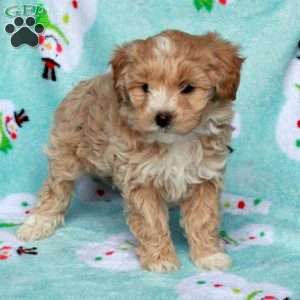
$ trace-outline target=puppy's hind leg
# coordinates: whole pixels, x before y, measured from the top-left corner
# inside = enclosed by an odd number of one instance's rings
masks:
[[[80,174],[80,163],[72,156],[66,156],[65,154],[56,157],[50,162],[49,169],[49,176],[40,192],[38,202],[31,215],[17,231],[17,237],[20,239],[25,241],[43,239],[53,234],[58,226],[62,224],[64,219],[64,215],[69,205],[71,197],[74,181]]]

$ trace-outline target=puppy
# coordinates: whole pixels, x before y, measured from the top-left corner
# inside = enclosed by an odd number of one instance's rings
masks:
[[[185,231],[190,248],[191,259],[198,267],[206,269],[226,269],[230,264],[230,258],[223,252],[218,236],[219,214],[219,198],[232,130],[231,123],[233,116],[232,101],[236,96],[243,59],[239,55],[238,48],[214,33],[197,36],[178,31],[169,30],[144,40],[138,40],[125,44],[116,50],[111,60],[112,72],[80,83],[68,94],[56,112],[54,125],[47,153],[49,157],[49,176],[41,190],[38,202],[32,214],[17,232],[19,238],[26,241],[49,237],[62,222],[69,204],[74,180],[84,173],[91,173],[113,182],[120,190],[124,199],[127,221],[132,232],[138,241],[137,254],[143,267],[152,271],[175,271],[179,266],[168,225],[168,205],[178,204],[181,212],[181,224]]]

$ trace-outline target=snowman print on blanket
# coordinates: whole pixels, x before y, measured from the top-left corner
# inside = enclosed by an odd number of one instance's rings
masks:
[[[62,43],[50,30],[46,30],[44,34],[39,36],[39,50],[41,54],[42,58],[41,59],[44,63],[44,69],[42,75],[43,79],[51,79],[52,81],[56,81],[56,69],[61,67],[59,66],[61,66],[59,62],[60,61],[60,57],[63,51],[63,48]]]
[[[265,215],[269,213],[269,209],[271,204],[270,201],[264,199],[260,197],[250,198],[237,195],[235,195],[228,193],[223,193],[221,197],[221,205],[223,213],[228,213],[236,215],[244,215],[252,213]]]
[[[182,300],[206,299],[213,300],[285,300],[291,300],[292,293],[288,289],[269,283],[257,283],[248,281],[241,277],[231,273],[215,272],[204,272],[204,273],[186,278],[179,283],[176,288],[177,293]]]
[[[287,70],[284,81],[284,96],[286,101],[283,106],[278,118],[277,124],[276,133],[277,142],[280,148],[289,158],[293,160],[300,161],[300,43],[299,41],[297,52],[295,58],[292,59]]]
[[[56,69],[61,67],[62,55],[65,49],[69,42],[64,33],[57,25],[51,22],[48,15],[47,10],[40,10],[39,14],[36,17],[37,21],[41,23],[45,27],[45,31],[39,35],[39,45],[38,49],[40,53],[42,62],[44,63],[44,69],[42,75],[43,79],[51,79],[52,81],[56,81]]]
[[[7,196],[0,200],[0,227],[5,227],[5,224],[19,224],[24,221],[25,218],[31,214],[31,210],[34,205],[36,198],[33,194],[25,193],[18,193],[14,194],[11,194]]]
[[[48,10],[44,10],[36,16],[37,21],[44,26],[45,30],[39,37],[39,50],[44,66],[42,77],[53,81],[57,80],[56,70],[59,68],[66,72],[70,72],[78,65],[82,52],[84,35],[90,28],[96,19],[97,5],[97,0],[82,1],[76,0],[71,1],[67,0],[59,1],[55,1],[45,0],[44,3]]]
[[[220,231],[220,236],[224,243],[227,250],[230,251],[230,250],[234,251],[253,246],[266,246],[272,244],[273,242],[274,231],[272,226],[264,224],[249,224],[237,230],[228,233],[225,229]]]
[[[21,129],[24,123],[29,121],[29,118],[26,113],[24,109],[19,110],[21,111],[16,111],[14,106],[11,101],[4,100],[0,100],[0,151],[6,153],[13,148],[12,143],[18,138],[20,127]]]
[[[111,236],[110,238],[102,243],[90,243],[77,250],[77,254],[79,259],[91,267],[96,268],[114,271],[126,271],[135,270],[140,268],[138,260],[135,254],[135,248],[136,242],[132,235],[128,233],[123,233]]]

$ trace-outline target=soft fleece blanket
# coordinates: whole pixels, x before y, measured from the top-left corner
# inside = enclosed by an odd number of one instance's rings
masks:
[[[249,1],[235,0],[133,0],[63,0],[21,1],[1,0],[0,5],[0,219],[0,299],[150,299],[267,300],[300,299],[300,204],[299,193],[300,171],[300,63],[297,46],[300,35],[300,0],[253,0]],[[42,150],[47,141],[54,111],[64,96],[78,81],[105,71],[113,48],[121,42],[154,34],[166,28],[174,28],[197,34],[216,30],[225,37],[241,45],[243,54],[247,59],[243,69],[240,89],[237,97],[234,138],[231,146],[233,150],[227,170],[225,192],[222,197],[223,222],[219,232],[234,262],[232,268],[226,272],[204,272],[195,268],[189,260],[187,244],[178,225],[178,210],[171,211],[171,224],[173,237],[182,266],[179,272],[168,274],[154,274],[141,270],[134,253],[135,241],[129,232],[122,213],[122,202],[119,195],[93,178],[85,177],[78,182],[73,203],[66,218],[66,225],[57,231],[56,235],[46,240],[23,244],[15,238],[16,226],[28,215],[36,199],[36,194],[47,174],[47,162]]]

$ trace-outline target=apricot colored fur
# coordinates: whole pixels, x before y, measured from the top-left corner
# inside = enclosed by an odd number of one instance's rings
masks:
[[[225,166],[229,151],[227,146],[231,138],[232,105],[239,83],[242,60],[237,47],[213,33],[202,36],[196,36],[181,32],[169,30],[144,40],[137,40],[122,46],[116,50],[111,60],[112,72],[79,83],[66,97],[57,110],[47,152],[49,159],[49,176],[41,190],[36,208],[18,231],[18,237],[24,240],[45,238],[53,233],[58,225],[62,223],[71,198],[74,180],[84,173],[90,173],[112,181],[120,190],[123,196],[128,224],[138,241],[137,254],[144,268],[154,271],[165,271],[176,270],[179,265],[171,238],[168,223],[168,206],[175,204],[181,206],[182,222],[190,245],[191,259],[200,267],[208,269],[223,269],[229,267],[230,261],[220,246],[218,235],[219,215],[219,194],[222,189]],[[155,122],[155,117],[162,112],[167,112],[173,117],[169,127],[161,129]],[[187,93],[183,91],[188,85],[191,91]]]

